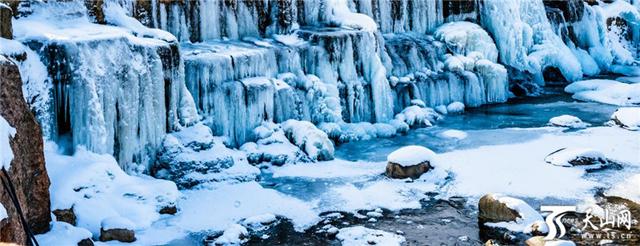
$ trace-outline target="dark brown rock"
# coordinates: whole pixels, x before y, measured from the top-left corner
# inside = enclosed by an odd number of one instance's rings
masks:
[[[12,29],[12,18],[13,14],[11,8],[7,5],[4,4],[0,2],[0,37],[8,39],[12,39],[13,38]]]
[[[62,221],[70,224],[75,226],[76,224],[76,216],[73,210],[73,208],[68,208],[70,209],[57,209],[51,212],[56,216],[56,221]]]
[[[162,214],[168,214],[172,215],[176,213],[177,213],[177,207],[174,205],[170,205],[172,206],[166,206],[160,209],[159,213]]]
[[[478,218],[479,222],[483,223],[488,222],[503,222],[514,221],[521,216],[518,212],[510,208],[505,204],[495,199],[493,194],[487,194],[480,199],[478,206],[479,211]]]
[[[107,241],[116,240],[122,242],[133,242],[136,240],[134,231],[129,229],[117,229],[119,228],[105,230],[101,228],[100,241]]]
[[[87,238],[82,240],[77,243],[78,246],[93,246],[94,244],[93,240],[89,238]]]
[[[49,224],[51,220],[50,213],[49,178],[45,166],[43,147],[43,139],[40,126],[31,112],[23,97],[22,90],[22,83],[18,68],[15,64],[4,57],[0,55],[0,115],[5,118],[10,125],[16,129],[16,135],[9,141],[14,155],[8,175],[15,188],[17,198],[26,220],[34,233],[43,233],[49,230]],[[0,242],[14,242],[20,244],[26,244],[26,238],[19,220],[17,211],[4,187],[0,186],[0,201],[7,210],[9,218],[0,222]],[[4,174],[0,174],[4,178]]]
[[[432,168],[429,162],[425,161],[416,165],[408,166],[403,166],[392,162],[388,162],[386,169],[386,175],[391,178],[400,179],[410,178],[415,179],[419,178],[423,174],[427,172]]]

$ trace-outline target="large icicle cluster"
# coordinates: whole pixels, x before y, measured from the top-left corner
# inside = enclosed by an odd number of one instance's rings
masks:
[[[50,138],[70,142],[70,147],[82,145],[93,152],[113,154],[125,169],[131,171],[144,171],[155,159],[155,152],[166,132],[180,128],[182,124],[192,124],[197,118],[195,109],[184,84],[181,62],[175,40],[162,40],[136,37],[127,29],[116,27],[92,24],[85,15],[84,6],[77,2],[61,3],[34,3],[32,15],[18,20],[14,23],[15,35],[19,40],[38,52],[51,73],[53,102],[54,109],[49,112],[53,121]],[[29,71],[38,71],[25,67]]]

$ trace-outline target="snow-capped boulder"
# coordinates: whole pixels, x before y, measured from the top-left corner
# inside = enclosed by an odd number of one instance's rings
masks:
[[[101,222],[100,241],[109,241],[116,240],[122,242],[134,242],[136,239],[134,229],[133,231],[134,226],[132,222],[125,218],[121,217],[110,217],[105,219]]]
[[[408,125],[412,127],[421,127],[428,126],[426,127],[432,126],[435,122],[441,118],[441,117],[436,111],[431,108],[425,108],[414,105],[404,108],[400,113],[396,114],[395,119],[404,122]]]
[[[620,108],[615,111],[611,117],[611,123],[612,123],[626,129],[635,131],[640,129],[640,107],[628,107],[624,108]]]
[[[230,149],[226,147],[222,138],[217,137],[213,137],[209,128],[201,124],[197,124],[177,132],[166,135],[164,139],[155,164],[151,170],[152,175],[159,178],[171,180],[175,182],[181,188],[189,188],[199,184],[207,182],[232,181],[245,181],[254,180],[259,170],[248,164],[247,158],[243,152]]]
[[[387,156],[387,165],[385,173],[389,177],[399,179],[403,179],[408,178],[417,179],[423,174],[434,168],[434,163],[436,155],[434,152],[425,147],[413,145],[414,146],[409,146],[403,147],[393,152]]]
[[[525,202],[519,199],[506,196],[499,194],[487,194],[480,199],[478,206],[479,211],[478,218],[479,222],[490,228],[492,227],[503,228],[516,232],[529,233],[546,233],[548,229],[541,215],[534,209]]]
[[[243,144],[239,149],[246,152],[248,161],[252,164],[256,164],[264,162],[268,162],[274,165],[279,166],[283,165],[286,163],[310,162],[311,160],[304,151],[303,151],[297,146],[292,144],[286,137],[281,127],[275,123],[265,122],[254,130],[257,141]]]
[[[313,160],[321,161],[328,160],[332,160],[334,157],[334,146],[326,133],[317,128],[311,122],[294,120],[288,120],[282,123],[282,128],[284,131],[285,135],[290,141],[301,149]]]
[[[92,233],[86,229],[74,226],[64,222],[55,221],[51,222],[50,231],[44,234],[39,234],[35,236],[37,241],[41,245],[68,245],[89,246],[93,246]]]
[[[456,114],[464,112],[465,108],[465,105],[461,102],[456,102],[453,102],[448,105],[447,106],[447,112],[450,114]]]
[[[577,128],[585,128],[591,125],[588,123],[583,122],[582,120],[577,117],[570,115],[562,115],[560,116],[554,117],[549,120],[549,125],[554,126],[562,127]]]
[[[446,44],[447,48],[454,54],[459,55],[468,56],[475,52],[481,54],[483,58],[488,59],[493,62],[496,62],[498,57],[498,50],[492,39],[484,29],[475,23],[460,21],[462,22],[452,22],[444,24],[437,28],[434,34],[436,39]]]
[[[558,166],[567,167],[579,166],[583,166],[589,169],[598,169],[603,167],[609,163],[604,154],[599,151],[591,149],[585,148],[563,148],[553,152],[546,157],[545,158],[545,162]]]

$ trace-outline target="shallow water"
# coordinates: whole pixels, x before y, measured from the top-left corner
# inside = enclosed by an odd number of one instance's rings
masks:
[[[481,107],[468,109],[463,115],[447,115],[433,127],[411,130],[408,134],[391,138],[383,138],[342,144],[336,148],[336,157],[348,160],[384,161],[389,153],[400,147],[408,145],[421,145],[429,148],[438,153],[462,149],[475,148],[480,146],[505,144],[529,141],[548,131],[542,129],[523,131],[517,128],[534,128],[546,126],[550,118],[566,114],[573,115],[594,126],[603,125],[618,107],[596,103],[576,101],[566,94],[551,94],[534,98],[517,98],[503,104],[487,105]],[[467,132],[467,137],[463,139],[450,138],[442,135],[444,131],[453,129]]]

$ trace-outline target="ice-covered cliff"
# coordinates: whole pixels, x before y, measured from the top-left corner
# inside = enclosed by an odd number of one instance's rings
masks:
[[[223,136],[229,148],[259,140],[255,130],[265,122],[281,123],[290,120],[310,121],[335,140],[346,141],[374,136],[391,136],[404,131],[411,125],[428,125],[438,117],[433,109],[460,102],[469,107],[505,102],[513,93],[530,93],[547,81],[573,81],[588,75],[610,72],[633,75],[638,73],[639,1],[531,1],[367,0],[258,1],[251,0],[143,1],[129,0],[77,1],[26,1],[10,4],[14,10],[13,31],[16,41],[3,41],[0,53],[10,54],[19,49],[25,51],[26,59],[15,58],[25,75],[25,92],[47,135],[70,149],[82,145],[95,152],[113,154],[128,171],[145,171],[152,164],[166,134],[201,121],[217,136]]]

